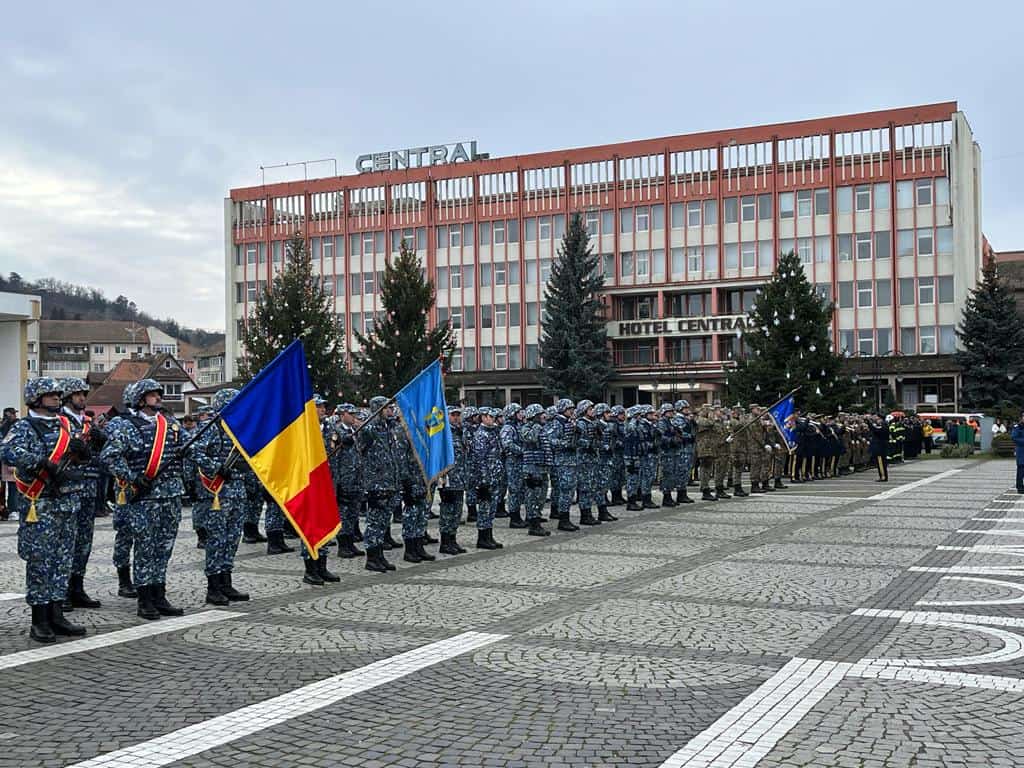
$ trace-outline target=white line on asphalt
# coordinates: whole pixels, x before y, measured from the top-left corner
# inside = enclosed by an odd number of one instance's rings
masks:
[[[504,639],[505,635],[466,632],[323,680],[129,747],[111,752],[74,764],[68,768],[159,768],[328,706],[344,699],[398,679],[417,671]]]
[[[841,681],[852,664],[799,658],[794,658],[773,676],[662,764],[662,768],[737,768],[756,765],[803,717],[814,706]]]
[[[903,485],[899,486],[872,496],[868,497],[868,501],[887,499],[911,490],[952,476],[962,471],[959,469],[952,469]]]
[[[11,601],[23,599],[25,597],[25,593],[3,592],[0,595],[0,601]]]
[[[1020,577],[1024,577],[1024,566],[966,566],[956,565],[958,566],[935,567],[912,566],[907,570],[911,572],[948,574],[949,573]]]
[[[1015,692],[1024,692],[1024,680],[1004,676],[986,675],[939,670],[910,668],[906,667],[897,668],[872,664],[864,666],[862,661],[849,670],[848,676],[872,679],[885,679],[953,686],[960,688],[982,688]]]
[[[960,533],[980,534],[1000,536],[1020,537],[1024,537],[1024,530],[1014,529],[959,529],[955,532]]]
[[[902,623],[925,624],[942,624],[948,622],[981,624],[995,626],[1018,627],[1024,627],[1024,618],[1017,618],[972,614],[929,611],[916,611],[877,609],[856,609],[852,615],[876,618],[886,618],[899,619]]]
[[[85,638],[11,654],[0,656],[0,670],[11,668],[68,655],[89,651],[192,627],[239,617],[245,614],[212,610],[184,616],[152,622],[122,630],[104,633]]]
[[[1002,518],[984,517],[973,517],[970,521],[985,521],[994,522],[1017,523],[1024,523],[1024,518],[1014,518],[1006,517]],[[991,510],[987,509],[983,511],[999,511],[997,510]]]

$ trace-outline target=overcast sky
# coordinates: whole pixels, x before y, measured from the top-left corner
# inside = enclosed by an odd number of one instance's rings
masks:
[[[1018,3],[764,2],[626,2],[406,3],[205,3],[19,3],[6,5],[0,33],[0,270],[30,278],[49,276],[99,287],[111,298],[123,292],[152,314],[207,328],[223,328],[223,200],[229,188],[259,183],[258,166],[335,156],[343,174],[363,152],[471,139],[496,156],[951,100],[966,113],[983,152],[983,227],[996,250],[1024,249],[1024,196],[1014,180],[1024,178],[1024,57],[1020,37],[1024,13]]]

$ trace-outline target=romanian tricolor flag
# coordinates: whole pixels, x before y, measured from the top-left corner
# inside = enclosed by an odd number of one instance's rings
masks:
[[[314,559],[319,547],[334,536],[340,528],[338,508],[303,348],[297,339],[253,378],[219,414],[223,427],[257,476],[291,522]]]

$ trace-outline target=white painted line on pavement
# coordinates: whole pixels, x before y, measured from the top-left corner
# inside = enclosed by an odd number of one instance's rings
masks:
[[[945,576],[941,581],[961,581],[981,583],[1002,588],[1020,593],[1015,597],[1006,599],[955,601],[918,601],[914,605],[925,606],[949,607],[960,606],[999,605],[1015,605],[1024,604],[1024,584],[974,576]]]
[[[504,639],[505,635],[466,632],[323,680],[129,747],[111,752],[74,764],[67,768],[159,768],[315,711],[357,694],[364,692],[452,658]]]
[[[917,488],[952,476],[962,471],[959,469],[952,469],[891,489],[871,496],[866,500],[880,500],[887,499]]]
[[[162,620],[133,627],[24,651],[0,656],[0,670],[13,668],[23,665],[102,648],[179,630],[240,617],[246,614],[213,610]]]
[[[956,533],[965,533],[1004,536],[1017,537],[1024,537],[1024,530],[1016,529],[994,529],[958,529]]]
[[[965,624],[969,623],[996,626],[1016,627],[1020,628],[1024,627],[1024,618],[1015,618],[974,614],[927,611],[916,611],[877,609],[856,609],[852,615],[876,618],[888,618],[897,619],[904,623],[923,624],[940,624],[951,622]]]
[[[973,574],[999,576],[1024,577],[1024,566],[966,566],[956,565],[958,566],[936,567],[912,566],[907,571],[925,573],[938,573]]]
[[[1024,680],[1004,676],[986,675],[940,670],[911,668],[907,667],[896,668],[888,666],[859,662],[849,671],[848,676],[872,679],[883,679],[918,682],[959,687],[981,688],[1014,692],[1024,692]]]
[[[853,664],[800,658],[794,658],[773,676],[662,764],[662,768],[717,768],[753,766],[763,757],[830,691],[840,682]]]
[[[1018,523],[1024,523],[1024,518],[1014,518],[1006,517],[1002,518],[984,517],[973,517],[970,521],[984,521],[995,522]],[[998,511],[996,510],[989,510],[987,509],[983,511]]]
[[[23,599],[26,595],[23,593],[6,592],[2,592],[0,595],[0,601],[11,601]]]

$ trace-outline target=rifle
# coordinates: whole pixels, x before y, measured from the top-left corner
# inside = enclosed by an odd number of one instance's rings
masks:
[[[368,416],[366,420],[354,430],[352,437],[354,438],[362,429],[387,408],[395,403],[395,398],[392,397],[383,405]],[[327,455],[327,459],[329,460],[339,452],[343,446],[340,444]]]

